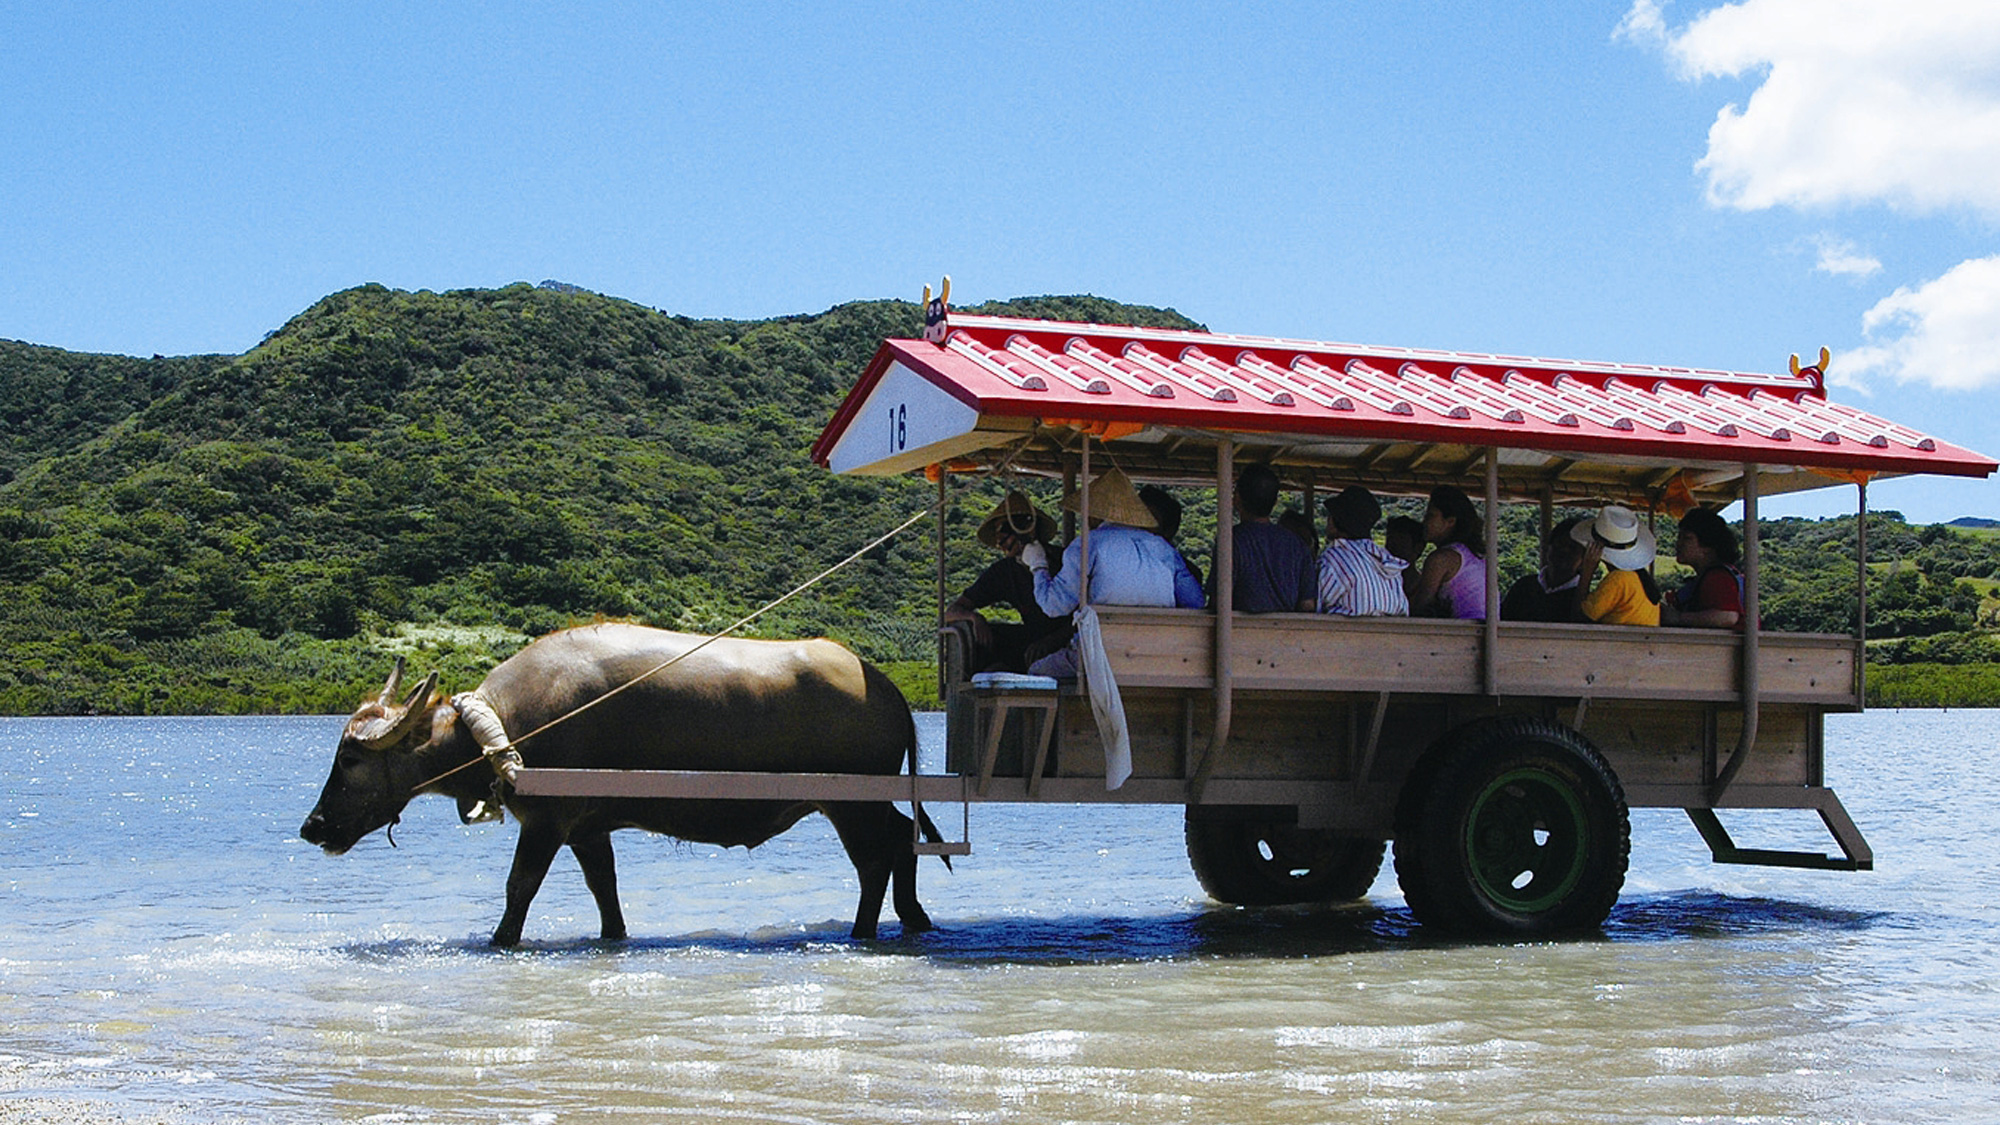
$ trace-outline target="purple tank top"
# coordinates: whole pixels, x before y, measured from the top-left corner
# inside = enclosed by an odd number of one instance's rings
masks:
[[[1439,593],[1450,602],[1452,616],[1458,619],[1484,620],[1486,593],[1486,562],[1463,544],[1454,543],[1447,545],[1460,556],[1460,567]]]

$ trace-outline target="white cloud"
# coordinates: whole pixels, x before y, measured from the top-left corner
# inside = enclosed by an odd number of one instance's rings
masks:
[[[2000,255],[1964,261],[1941,276],[1914,289],[1901,287],[1863,314],[1863,327],[1870,343],[1844,357],[1837,357],[1828,378],[1847,386],[1864,387],[1867,376],[1884,375],[1899,381],[1920,381],[1946,389],[1975,390],[2000,385]]]
[[[1821,235],[1814,242],[1818,255],[1815,267],[1818,271],[1837,276],[1866,277],[1880,271],[1883,267],[1879,260],[1863,251],[1849,240],[1830,235]]]
[[[1614,31],[1613,38],[1644,44],[1665,42],[1667,36],[1666,26],[1662,10],[1656,0],[1634,0],[1632,7]]]
[[[1744,105],[1723,106],[1709,132],[1707,152],[1698,164],[1713,203],[1744,210],[1878,202],[1918,211],[1963,207],[2000,218],[2000,3],[1988,0],[1746,0],[1705,11],[1679,30],[1668,27],[1657,0],[1635,0],[1615,34],[1632,42],[1659,43],[1688,79],[1762,73],[1762,80]]]
[[[1736,76],[1756,83],[1746,102],[1722,106],[1709,130],[1707,150],[1697,163],[1713,205],[1749,211],[1781,207],[1803,210],[1875,203],[1913,213],[1960,211],[2000,221],[2000,1],[1976,0],[1737,0],[1703,12],[1677,28],[1669,25],[1660,0],[1634,0],[1613,37],[1662,50],[1687,80]],[[1874,377],[1968,391],[2000,385],[2000,256],[1970,259],[1925,283],[1898,288],[1862,316],[1865,345],[1834,361],[1830,379],[1863,390]],[[1844,239],[1824,234],[1815,241],[1817,270],[1838,276],[1866,278],[1882,270],[1881,261]]]

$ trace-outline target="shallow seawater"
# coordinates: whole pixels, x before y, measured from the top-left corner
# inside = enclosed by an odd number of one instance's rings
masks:
[[[1440,942],[1412,923],[1387,869],[1363,905],[1242,911],[1208,904],[1186,867],[1177,808],[974,808],[974,852],[951,872],[927,859],[921,892],[940,932],[851,943],[854,878],[830,828],[817,817],[752,853],[622,833],[616,838],[630,942],[606,945],[574,864],[560,859],[537,900],[520,950],[490,951],[514,827],[460,825],[444,800],[412,804],[391,847],[379,832],[344,857],[327,857],[295,836],[324,779],[339,719],[0,719],[0,1105],[84,1102],[132,1117],[294,1122],[1015,1121],[1993,1121],[2000,1089],[2000,873],[1997,868],[2000,713],[1892,711],[1828,719],[1829,777],[1876,849],[1877,871],[1857,874],[1715,866],[1680,813],[1636,811],[1632,876],[1600,937],[1536,944]],[[1740,843],[1830,849],[1810,812],[1732,817]],[[959,810],[932,808],[955,835]],[[925,716],[928,755],[942,731]]]

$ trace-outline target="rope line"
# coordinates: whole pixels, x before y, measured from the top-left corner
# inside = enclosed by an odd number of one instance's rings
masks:
[[[714,642],[727,636],[847,566],[941,507],[945,501],[939,501],[919,510],[896,527],[860,548],[844,559],[795,587],[790,591],[706,638],[687,650],[650,668],[615,688],[509,742],[510,747],[516,747],[534,737],[604,702],[694,654]],[[463,770],[487,760],[484,754],[417,785],[413,791],[420,791]]]

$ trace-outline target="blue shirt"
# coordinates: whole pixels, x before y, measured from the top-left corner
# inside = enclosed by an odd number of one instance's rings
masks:
[[[1090,595],[1092,604],[1200,608],[1206,604],[1202,591],[1172,545],[1153,532],[1107,523],[1090,530]],[[1042,610],[1052,616],[1070,614],[1078,607],[1082,572],[1082,536],[1065,547],[1060,572],[1034,571],[1034,598]]]

